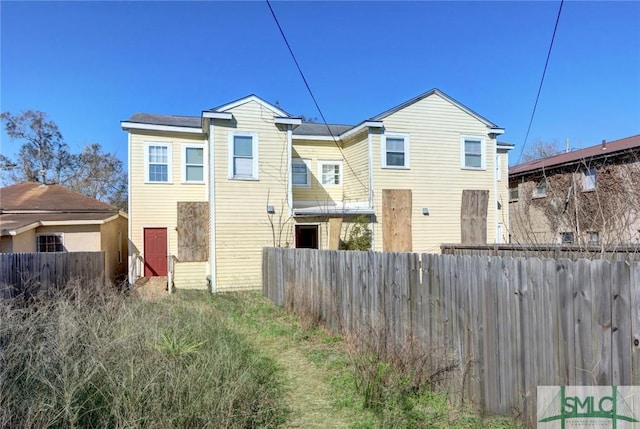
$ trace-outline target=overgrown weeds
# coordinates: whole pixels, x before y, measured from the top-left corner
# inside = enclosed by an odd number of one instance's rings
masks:
[[[228,330],[209,307],[174,297],[164,302],[146,302],[94,285],[82,285],[75,283],[61,291],[33,294],[28,299],[0,300],[0,428],[81,427],[171,428],[178,427],[219,428],[278,427],[287,416],[279,373],[274,361],[260,355],[242,338]]]

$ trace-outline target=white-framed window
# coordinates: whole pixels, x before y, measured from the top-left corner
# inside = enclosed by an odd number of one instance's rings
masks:
[[[292,158],[292,169],[291,173],[292,177],[292,186],[297,187],[310,187],[311,185],[310,171],[308,163],[309,161],[299,158]]]
[[[182,181],[186,183],[204,183],[204,145],[182,144]]]
[[[486,145],[485,138],[481,136],[463,135],[461,137],[461,166],[463,169],[484,170],[486,169]]]
[[[599,238],[599,233],[596,231],[588,231],[587,234],[588,244],[593,245],[597,245],[600,243]]]
[[[258,137],[256,133],[246,132],[231,132],[229,135],[229,178],[240,180],[258,180]]]
[[[583,175],[583,189],[586,191],[594,190],[596,188],[597,180],[597,172],[595,168],[592,168],[584,170]]]
[[[572,232],[562,232],[560,233],[561,243],[564,244],[572,244],[575,242],[574,237],[574,233]]]
[[[172,183],[172,178],[171,172],[172,170],[172,143],[156,142],[145,142],[145,181],[149,183]]]
[[[64,243],[64,237],[62,233],[55,233],[51,234],[36,234],[36,248],[37,252],[65,252]]]
[[[342,161],[319,161],[319,173],[320,181],[323,186],[342,186]]]
[[[546,179],[542,179],[542,180],[538,182],[534,190],[533,198],[539,198],[546,197],[547,195],[547,183]]]
[[[410,140],[408,134],[392,133],[385,133],[382,137],[381,146],[381,164],[382,168],[387,168],[408,169],[410,166]]]
[[[514,184],[509,187],[509,201],[517,201],[519,198],[519,191],[518,184]]]

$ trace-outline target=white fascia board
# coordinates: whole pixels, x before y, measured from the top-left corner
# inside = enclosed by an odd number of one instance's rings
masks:
[[[359,125],[345,132],[339,136],[340,139],[344,139],[349,137],[358,133],[366,128],[383,128],[383,121],[365,121]]]
[[[490,129],[489,127],[489,133],[492,134],[500,135],[504,134],[505,130],[504,128],[495,127],[491,127]]]
[[[121,126],[123,130],[140,130],[161,131],[181,133],[196,134],[203,134],[202,128],[196,128],[175,126],[148,124],[129,122],[121,122]]]
[[[301,118],[278,117],[275,117],[274,120],[276,124],[291,125],[299,126],[302,122]]]
[[[221,112],[232,109],[252,101],[254,101],[281,117],[288,117],[287,113],[273,105],[263,100],[255,95],[251,95],[219,107],[215,110]]]
[[[223,112],[219,112],[203,111],[202,113],[202,117],[204,118],[219,119],[227,120],[231,120],[233,116],[231,113]]]
[[[37,221],[33,223],[16,229],[3,230],[3,236],[4,235],[9,235],[13,236],[18,235],[29,230],[34,229],[42,225],[39,221]],[[9,234],[4,234],[4,230],[5,231]]]
[[[108,219],[96,220],[80,220],[58,221],[40,221],[40,226],[58,226],[81,225],[100,225],[105,223],[116,218],[118,215],[115,216]]]
[[[304,135],[295,135],[295,134],[292,136],[294,141],[297,140],[307,140],[328,141],[338,141],[340,140],[338,136],[333,137],[329,136]]]

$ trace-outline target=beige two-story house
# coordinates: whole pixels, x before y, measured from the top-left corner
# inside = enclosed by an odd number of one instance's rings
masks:
[[[503,242],[508,230],[508,152],[513,146],[496,142],[504,130],[436,88],[356,125],[306,123],[254,94],[203,112],[200,116],[178,116],[137,113],[121,124],[129,139],[129,196],[131,281],[140,276],[164,276],[171,270],[176,288],[209,288],[213,291],[259,288],[261,284],[261,249],[265,246],[307,247],[324,249],[337,248],[355,222],[365,219],[371,232],[371,246],[373,250],[439,252],[441,242]]]

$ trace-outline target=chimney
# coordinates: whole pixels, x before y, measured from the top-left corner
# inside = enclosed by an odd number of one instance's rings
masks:
[[[570,147],[569,140],[570,139],[566,138],[565,145],[565,153],[569,153],[570,151]]]
[[[602,141],[602,150],[606,150],[607,149],[606,145],[606,141],[604,138]]]

